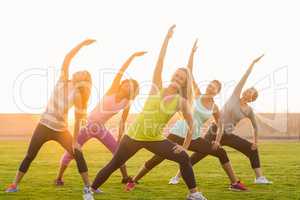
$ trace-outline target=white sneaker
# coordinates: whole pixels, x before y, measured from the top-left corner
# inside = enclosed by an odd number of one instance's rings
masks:
[[[188,195],[186,200],[207,200],[202,194],[201,192],[195,192],[197,193],[192,193],[191,195],[191,193]]]
[[[179,183],[180,179],[179,177],[175,176],[176,177],[172,177],[169,182],[170,185],[177,185]]]
[[[83,200],[94,200],[93,193],[90,187],[84,187],[83,192]]]
[[[257,178],[254,180],[255,185],[256,184],[273,184],[273,182],[268,180],[266,177],[262,176]]]

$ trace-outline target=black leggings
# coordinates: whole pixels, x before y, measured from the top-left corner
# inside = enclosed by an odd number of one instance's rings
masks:
[[[219,158],[219,160],[222,165],[229,162],[229,160],[226,151],[222,148],[218,148],[217,150],[213,150],[212,147],[211,143],[202,138],[199,138],[195,140],[192,140],[188,149],[194,152],[196,152],[191,156],[191,164],[193,165],[197,163],[198,162],[193,161],[195,153],[197,155],[196,157],[198,158],[198,155],[202,155],[203,158],[208,155],[211,155]],[[153,157],[146,162],[145,163],[145,168],[149,170],[150,171],[151,170],[165,160],[164,158],[157,155],[154,155]],[[171,133],[168,137],[169,140],[178,144],[182,145],[184,142],[184,138],[182,138]]]
[[[232,134],[224,133],[221,140],[221,145],[228,146],[235,149],[240,152],[247,156],[249,158],[251,165],[253,169],[260,168],[260,162],[258,150],[253,150],[251,149],[252,143],[251,143],[247,140],[240,137],[234,134]],[[214,123],[209,129],[208,133],[206,134],[205,139],[211,142],[215,140],[216,136],[217,127]],[[191,162],[193,163],[197,163],[198,162],[205,157],[203,154],[199,154],[195,153],[191,158]]]
[[[75,150],[75,153],[73,153],[72,143],[73,139],[71,134],[68,132],[58,132],[51,129],[40,123],[39,123],[36,128],[31,139],[29,147],[26,155],[19,168],[19,171],[26,173],[31,163],[35,158],[40,149],[41,149],[42,145],[48,141],[53,140],[57,142],[75,158],[77,164],[78,170],[81,173],[86,172],[88,171],[86,163],[83,157],[83,155],[81,151]]]
[[[113,172],[119,168],[138,151],[143,148],[144,148],[164,158],[177,162],[180,166],[180,170],[183,178],[185,182],[189,189],[192,189],[196,187],[196,183],[193,170],[190,161],[189,157],[187,153],[183,151],[178,154],[174,153],[173,147],[177,145],[168,140],[150,142],[146,141],[137,141],[130,138],[129,136],[125,135],[122,140],[117,150],[112,159],[103,169],[99,171],[92,185],[92,188],[95,189],[99,188],[109,177]]]

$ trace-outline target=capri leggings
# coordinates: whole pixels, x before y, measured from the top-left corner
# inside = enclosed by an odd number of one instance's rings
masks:
[[[211,143],[202,138],[197,138],[199,139],[192,140],[190,144],[189,149],[190,150],[197,153],[196,158],[200,157],[201,154],[202,158],[206,157],[204,156],[211,155],[217,157],[222,165],[228,163],[229,161],[226,151],[222,148],[218,148],[217,150],[213,150],[212,147]],[[165,160],[164,158],[157,155],[154,155],[152,158],[145,162],[145,168],[149,170],[151,170]],[[181,145],[184,143],[184,138],[182,138],[176,135],[172,134],[171,133],[168,137],[169,140],[178,144]],[[193,165],[197,163],[192,154],[191,159],[191,164]]]
[[[45,143],[52,140],[58,142],[65,150],[69,152],[69,154],[73,155],[75,159],[77,164],[78,170],[81,173],[86,172],[88,171],[87,166],[82,154],[79,150],[73,152],[72,142],[73,140],[72,135],[67,131],[63,132],[59,132],[51,129],[40,123],[39,123],[36,128],[31,139],[29,147],[26,155],[19,168],[19,171],[25,173],[29,170],[30,165],[43,145]]]
[[[240,152],[247,156],[250,162],[253,169],[260,168],[260,162],[259,153],[257,149],[252,151],[251,146],[252,148],[252,143],[247,140],[240,137],[234,134],[229,134],[225,132],[222,137],[221,141],[221,145],[228,146],[235,149]],[[208,133],[206,134],[205,139],[211,142],[215,140],[216,136],[217,127],[214,123],[209,129]],[[205,157],[204,155],[196,153],[192,155],[191,161],[192,163],[196,163],[198,162]]]
[[[112,135],[103,125],[95,123],[88,123],[87,127],[80,130],[78,137],[78,143],[82,146],[89,140],[92,138],[96,138],[99,141],[104,144],[109,151],[113,153],[116,151],[118,144],[114,137]],[[68,166],[72,159],[73,159],[73,155],[66,151],[62,157],[61,160],[61,165],[63,165]]]
[[[196,187],[196,183],[191,163],[188,155],[185,151],[179,152],[181,153],[175,154],[173,149],[176,145],[176,144],[166,139],[162,141],[137,141],[130,138],[129,136],[125,135],[122,140],[113,158],[103,169],[99,171],[92,185],[93,190],[99,187],[109,178],[111,174],[121,166],[128,160],[136,153],[141,149],[144,148],[155,154],[156,154],[163,158],[177,162],[180,166],[180,170],[183,178],[185,182],[189,189],[192,189]]]

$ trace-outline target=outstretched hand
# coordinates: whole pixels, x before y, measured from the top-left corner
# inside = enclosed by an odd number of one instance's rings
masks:
[[[262,54],[262,55],[255,59],[254,59],[252,63],[254,64],[258,62],[263,56],[264,58],[264,54]]]
[[[174,30],[176,27],[175,23],[174,25],[171,26],[168,31],[167,36],[169,38],[171,38],[173,36]]]
[[[86,46],[91,44],[97,41],[93,39],[87,39],[85,40],[80,44]]]
[[[195,52],[196,52],[198,47],[197,44],[198,43],[198,39],[196,39],[192,48],[192,51]]]
[[[148,52],[144,51],[139,51],[141,52],[136,52],[131,56],[135,57],[142,56],[146,54]]]

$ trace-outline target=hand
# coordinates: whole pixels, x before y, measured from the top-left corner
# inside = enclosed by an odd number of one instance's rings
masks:
[[[167,36],[169,38],[171,38],[173,36],[174,30],[176,26],[175,24],[171,26],[168,31]]]
[[[192,51],[195,52],[196,52],[197,48],[198,48],[197,45],[198,39],[196,39],[192,48]]]
[[[257,143],[253,143],[251,147],[251,150],[257,150]]]
[[[141,52],[136,52],[131,56],[135,57],[142,56],[146,54],[148,52],[144,51],[139,51]]]
[[[81,44],[87,46],[97,41],[93,39],[88,39],[84,40]]]
[[[216,141],[213,141],[212,144],[212,148],[215,152],[220,146],[220,143]]]
[[[176,154],[178,154],[184,151],[186,151],[182,146],[177,144],[177,145],[173,147],[173,152]]]
[[[253,62],[253,64],[258,62],[263,56],[264,58],[264,54],[261,55],[261,56],[253,60],[252,64]]]

